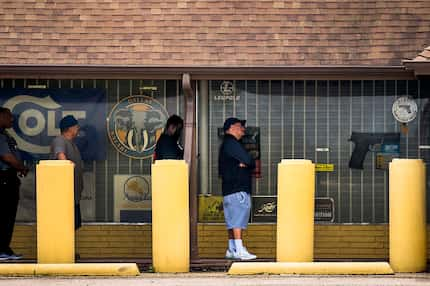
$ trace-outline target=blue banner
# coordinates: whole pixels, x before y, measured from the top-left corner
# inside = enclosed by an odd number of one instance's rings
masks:
[[[60,120],[65,116],[71,114],[79,121],[80,128],[80,132],[76,142],[84,161],[97,160],[104,160],[106,156],[106,98],[104,89],[0,89],[0,105],[4,107],[9,108],[14,116],[14,127],[7,131],[17,140],[18,148],[24,152],[24,158],[28,160],[37,160],[49,158],[50,149],[50,145],[53,139],[60,134],[59,125]]]

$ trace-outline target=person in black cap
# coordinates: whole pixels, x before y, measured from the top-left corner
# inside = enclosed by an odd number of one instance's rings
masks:
[[[247,228],[250,214],[251,204],[252,178],[252,172],[255,167],[255,162],[251,156],[240,143],[240,139],[245,135],[245,120],[241,120],[232,117],[225,120],[223,128],[225,133],[219,154],[219,174],[222,180],[222,184],[223,204],[225,220],[229,238],[228,248],[225,257],[228,259],[234,259],[247,260],[256,259],[256,255],[250,254],[243,245],[242,238],[242,230]]]
[[[177,115],[171,115],[168,119],[165,127],[163,133],[157,141],[154,154],[154,160],[163,160],[168,159],[179,160],[183,159],[183,148],[180,144],[179,140],[183,129],[183,119]]]
[[[23,176],[27,174],[28,170],[21,159],[20,153],[17,148],[17,144],[14,138],[7,133],[6,129],[13,127],[13,116],[10,110],[6,108],[0,107],[0,187],[0,200],[1,204],[0,209],[0,260],[14,260],[19,259],[23,256],[14,253],[14,252],[10,247],[10,243],[12,239],[19,199],[19,194],[20,180],[16,175]]]
[[[61,134],[54,139],[51,144],[51,158],[59,160],[70,160],[75,164],[74,169],[74,192],[75,214],[75,231],[81,227],[81,222],[80,201],[83,188],[83,163],[80,152],[73,140],[78,136],[79,130],[79,125],[77,120],[71,115],[66,115],[60,122],[60,128]]]

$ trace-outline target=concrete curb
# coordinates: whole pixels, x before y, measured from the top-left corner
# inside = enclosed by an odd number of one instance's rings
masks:
[[[61,264],[17,264],[0,264],[0,276],[32,276],[36,275],[69,276],[136,276],[140,275],[137,265],[134,263],[95,263]]]
[[[237,263],[233,263],[227,274],[234,275],[270,274],[293,274],[316,275],[348,275],[352,274],[356,275],[361,274],[395,274],[389,264],[385,262],[302,262],[298,263],[282,262],[239,262]]]

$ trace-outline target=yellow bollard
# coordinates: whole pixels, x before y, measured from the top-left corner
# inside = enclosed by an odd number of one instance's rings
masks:
[[[315,182],[315,165],[309,160],[283,160],[278,165],[277,230],[277,262],[313,262],[314,223],[314,204]]]
[[[74,228],[74,165],[71,161],[63,160],[49,160],[41,161],[36,167],[37,209],[37,249],[38,263],[74,263],[75,250],[74,241],[75,237]]]
[[[184,160],[158,160],[152,166],[152,245],[153,267],[156,272],[189,272],[190,259],[189,254],[189,206],[188,167]]]
[[[426,270],[427,255],[426,228],[426,208],[425,167],[421,159],[395,159],[390,163],[389,170],[389,219],[390,229],[389,237],[390,243],[389,248],[390,264],[395,272],[422,272]]]

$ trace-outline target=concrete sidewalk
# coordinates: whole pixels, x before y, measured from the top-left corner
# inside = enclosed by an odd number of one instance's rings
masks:
[[[138,277],[128,278],[94,277],[0,277],[0,285],[15,286],[44,286],[57,285],[64,286],[69,285],[84,286],[122,286],[147,285],[156,286],[160,285],[167,286],[173,285],[178,286],[183,286],[187,285],[196,286],[232,286],[236,285],[241,286],[253,286],[262,285],[267,286],[290,285],[299,285],[303,286],[312,285],[326,285],[330,286],[339,285],[357,285],[361,286],[366,285],[372,286],[397,285],[430,285],[430,273],[369,276],[356,275],[352,276],[309,276],[287,275],[264,275],[242,276],[230,276],[225,273],[199,273],[177,274],[166,274],[144,273]]]

